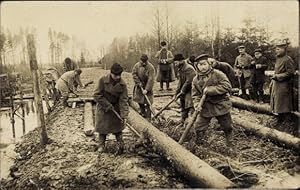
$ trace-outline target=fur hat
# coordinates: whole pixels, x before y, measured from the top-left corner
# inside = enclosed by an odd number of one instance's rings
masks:
[[[116,75],[120,75],[123,71],[123,70],[122,66],[118,63],[114,63],[111,67],[111,73],[112,73]]]

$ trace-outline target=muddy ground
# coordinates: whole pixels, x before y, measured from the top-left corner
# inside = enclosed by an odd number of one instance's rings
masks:
[[[33,189],[38,187],[45,189],[79,189],[90,188],[94,189],[113,188],[183,188],[188,187],[187,182],[180,178],[167,162],[152,151],[150,146],[133,149],[129,145],[135,145],[136,139],[129,133],[125,140],[127,145],[125,156],[114,156],[114,137],[109,142],[109,152],[98,157],[95,151],[97,144],[92,138],[85,137],[83,133],[83,107],[76,109],[65,109],[59,108],[50,115],[48,126],[49,137],[54,141],[44,149],[38,146],[39,136],[39,131],[35,130],[26,136],[24,142],[16,146],[16,151],[21,155],[12,169],[13,179],[4,183],[6,189]],[[220,131],[216,119],[212,121],[203,138],[203,144],[196,144],[191,133],[189,141],[184,143],[184,146],[196,155],[217,169],[240,187],[263,188],[291,188],[300,187],[300,160],[297,152],[277,145],[267,139],[260,138],[248,133],[239,126],[234,124],[233,147],[229,148],[225,144],[224,133]],[[159,128],[174,139],[178,141],[184,129],[184,127],[175,127],[180,119],[179,106],[175,102],[163,114],[166,119]],[[273,117],[261,114],[257,114],[243,110],[233,109],[231,113],[249,121],[289,132],[286,128],[277,125]],[[79,94],[83,97],[91,96],[98,78],[109,72],[94,68],[88,68],[83,71],[82,78],[83,84],[93,79],[94,83],[84,89],[79,89]],[[161,97],[154,100],[154,108],[159,109],[169,101],[171,97]],[[123,76],[128,85],[130,95],[132,93],[133,86],[132,76],[125,72]],[[157,82],[154,87],[154,94],[170,92],[159,92]],[[287,128],[296,124],[292,122],[286,124]],[[174,89],[176,85],[176,81],[170,86]]]

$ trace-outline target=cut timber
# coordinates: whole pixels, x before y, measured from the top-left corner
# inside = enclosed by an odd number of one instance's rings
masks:
[[[260,113],[268,114],[272,115],[272,113],[268,104],[259,104],[252,102],[246,100],[235,96],[231,96],[230,99],[233,105],[233,106],[238,108],[247,110]]]
[[[90,102],[86,102],[84,108],[84,131],[85,135],[90,136],[92,136],[94,131],[94,123],[93,118],[92,103]]]
[[[258,124],[247,121],[234,115],[232,115],[232,120],[233,118],[234,123],[240,126],[248,131],[252,132],[257,135],[265,138],[269,138],[270,139],[286,146],[289,147],[295,148],[296,150],[300,150],[300,138],[295,137],[292,135],[282,132],[278,131],[278,130],[266,127],[263,126]]]
[[[230,99],[232,103],[233,106],[237,108],[251,111],[255,112],[260,113],[271,115],[273,115],[272,110],[271,112],[270,105],[268,104],[260,104],[253,102],[248,101],[244,99],[235,96],[231,96]],[[292,112],[295,116],[300,117],[300,113],[298,112]]]
[[[145,119],[138,114],[134,109],[130,107],[129,112],[128,121],[139,133],[144,134],[152,141],[153,145],[176,169],[183,176],[190,180],[191,184],[197,187],[208,188],[226,188],[235,187],[235,184],[228,179],[206,163],[190,152],[167,135],[156,128],[152,125]]]

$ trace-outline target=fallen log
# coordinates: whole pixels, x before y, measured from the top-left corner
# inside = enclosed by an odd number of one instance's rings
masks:
[[[92,103],[90,102],[86,102],[84,108],[84,132],[86,136],[92,136],[94,131],[94,125],[93,116]]]
[[[269,138],[269,139],[279,143],[279,144],[296,149],[296,150],[300,150],[300,138],[298,138],[292,135],[282,132],[278,131],[278,130],[266,127],[263,126],[258,124],[247,121],[235,115],[232,115],[233,122],[238,125],[247,130],[248,131],[252,132],[257,135],[265,138]]]
[[[145,119],[138,114],[134,109],[130,107],[129,112],[128,121],[139,133],[144,134],[150,139],[156,149],[176,168],[178,172],[189,180],[193,186],[198,187],[205,188],[228,188],[235,187],[235,184],[216,170],[203,161],[180,145],[166,134],[160,131],[152,125]]]
[[[230,99],[232,103],[233,106],[237,108],[246,110],[255,112],[260,113],[271,115],[273,115],[272,110],[271,112],[270,105],[268,104],[260,104],[243,99],[239,97],[233,96],[231,96]],[[300,118],[300,113],[296,111],[297,112],[292,112],[294,115]]]

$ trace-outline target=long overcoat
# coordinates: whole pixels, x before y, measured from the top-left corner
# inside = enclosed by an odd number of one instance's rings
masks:
[[[262,56],[261,57],[257,59],[258,58],[254,58],[254,64],[251,65],[252,70],[251,83],[251,84],[260,83],[264,83],[265,81],[265,76],[264,72],[268,67],[268,61],[266,57]],[[256,64],[257,65],[260,64],[261,66],[261,68],[256,68]]]
[[[122,79],[118,82],[114,81],[109,74],[100,78],[95,88],[93,95],[94,98],[97,103],[96,107],[95,120],[95,130],[100,134],[116,133],[120,132],[125,128],[124,124],[120,120],[109,108],[112,106],[117,113],[125,120],[128,116],[129,111],[128,96],[128,92],[126,83]]]
[[[132,74],[135,85],[133,91],[133,100],[138,103],[141,104],[148,104],[148,103],[145,97],[142,92],[141,87],[140,89],[139,85],[142,85],[143,89],[147,90],[147,95],[149,99],[151,104],[153,103],[153,88],[155,77],[155,69],[153,65],[149,62],[148,61],[144,67],[142,63],[143,62],[139,62],[135,64],[132,70]]]
[[[156,53],[155,57],[158,58],[158,63],[157,72],[156,81],[159,82],[166,82],[166,80],[164,79],[168,78],[169,82],[171,82],[175,81],[175,73],[174,64],[172,62],[174,57],[171,51],[167,50],[166,57],[164,58],[162,56],[162,50],[161,50]],[[164,67],[169,67],[170,71],[170,76],[162,76],[162,71],[161,73],[162,68],[166,68]],[[161,60],[164,59],[168,62],[168,64],[167,65],[161,64]]]
[[[191,94],[192,88],[192,83],[193,79],[196,75],[196,73],[193,66],[185,62],[182,67],[178,69],[178,76],[179,80],[177,85],[176,94],[179,94],[181,91],[184,95],[180,97],[181,107],[181,109],[182,111],[188,108],[192,108],[193,106],[193,102]]]
[[[67,72],[66,72],[57,80],[55,88],[59,90],[62,95],[63,96],[67,96],[70,92],[75,90],[74,85],[75,82],[81,86],[83,86],[80,79],[80,75],[78,75],[74,72],[76,71],[69,71]]]
[[[222,72],[218,70],[213,69],[208,75],[201,75],[197,74],[194,78],[192,84],[192,95],[193,101],[195,108],[199,106],[200,100],[203,94],[203,89],[207,86],[207,93],[206,98],[202,107],[202,110],[200,114],[203,117],[211,117],[220,116],[229,113],[231,109],[232,105],[229,99],[229,94],[232,88],[229,80],[226,75]]]
[[[291,112],[293,109],[293,78],[295,70],[294,67],[294,61],[289,56],[285,55],[281,57],[277,57],[275,65],[275,75],[276,79],[271,81],[270,88],[270,95],[271,101],[270,99],[271,110],[275,113],[284,113]]]

